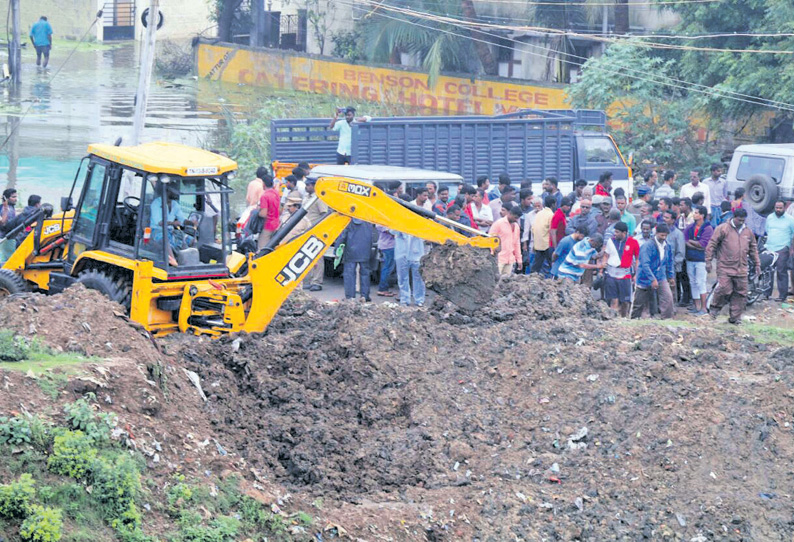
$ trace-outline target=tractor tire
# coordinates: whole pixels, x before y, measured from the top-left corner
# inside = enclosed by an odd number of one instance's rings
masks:
[[[774,211],[774,207],[779,195],[779,187],[769,176],[761,174],[754,174],[745,183],[745,198],[752,206],[754,211],[762,216],[766,216]]]
[[[15,294],[25,293],[29,291],[27,283],[23,277],[13,271],[6,269],[0,269],[0,300]]]
[[[126,286],[122,280],[116,279],[101,271],[91,269],[81,272],[78,277],[77,283],[83,284],[86,288],[97,290],[111,300],[122,305],[125,309],[129,309],[130,293],[130,287]]]

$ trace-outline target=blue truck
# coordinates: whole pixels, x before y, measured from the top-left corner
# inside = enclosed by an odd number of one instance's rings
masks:
[[[613,187],[623,187],[630,196],[633,190],[630,170],[612,137],[606,131],[606,115],[603,111],[587,110],[527,110],[495,116],[429,116],[372,118],[369,122],[353,122],[351,156],[353,164],[391,165],[449,172],[461,175],[468,182],[473,183],[479,175],[486,175],[493,179],[501,173],[507,172],[515,184],[528,179],[539,186],[544,178],[557,177],[561,192],[566,193],[572,190],[574,180],[585,179],[592,187],[603,172],[613,173]],[[328,129],[329,119],[301,119],[277,119],[271,121],[271,157],[274,162],[274,169],[289,170],[289,165],[304,161],[314,164],[335,164],[338,133]]]

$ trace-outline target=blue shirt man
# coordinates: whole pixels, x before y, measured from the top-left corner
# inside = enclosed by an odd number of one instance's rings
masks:
[[[772,252],[777,252],[790,247],[794,236],[794,219],[784,213],[784,202],[777,202],[775,205],[775,212],[767,217],[765,228],[767,236],[766,249]]]
[[[43,67],[47,67],[49,59],[49,54],[52,42],[51,37],[53,33],[52,27],[47,20],[47,16],[41,16],[39,20],[32,26],[29,36],[36,50],[37,56],[37,66],[41,65],[42,54],[44,57],[44,62]]]
[[[603,245],[603,239],[601,235],[597,233],[589,238],[585,238],[574,245],[559,268],[557,273],[559,278],[566,278],[576,282],[581,278],[586,269],[599,269],[605,266],[602,264],[590,264],[589,261],[596,256]]]
[[[765,250],[778,253],[776,268],[778,292],[778,301],[785,301],[789,293],[788,269],[791,256],[790,247],[794,238],[794,219],[785,212],[785,203],[781,201],[776,201],[773,213],[766,218],[765,230],[767,235]]]
[[[562,265],[574,245],[585,238],[586,234],[583,227],[580,226],[571,234],[563,238],[558,244],[553,253],[551,271],[552,276],[557,277],[560,266]]]

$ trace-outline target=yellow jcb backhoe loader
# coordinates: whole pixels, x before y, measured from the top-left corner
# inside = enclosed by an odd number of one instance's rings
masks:
[[[33,228],[0,270],[0,296],[29,291],[59,293],[77,282],[97,290],[129,309],[130,318],[158,337],[176,331],[215,336],[239,331],[262,332],[281,305],[354,217],[438,243],[450,242],[495,250],[499,239],[486,236],[467,237],[429,217],[433,214],[392,198],[374,186],[345,178],[324,178],[316,183],[316,196],[332,209],[306,233],[280,246],[287,233],[304,217],[312,199],[286,223],[260,252],[246,255],[233,251],[230,237],[229,184],[238,167],[234,161],[207,151],[170,143],[150,143],[132,147],[92,144],[79,168],[69,197],[61,198],[61,213],[53,214],[51,208],[41,210],[20,226]],[[17,236],[19,228],[5,237]]]

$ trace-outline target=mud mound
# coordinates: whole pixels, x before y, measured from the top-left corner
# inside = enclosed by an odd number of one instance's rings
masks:
[[[568,317],[573,318],[592,318],[600,320],[610,319],[616,315],[604,303],[593,298],[592,292],[588,287],[540,278],[537,274],[531,275],[509,275],[501,278],[497,286],[495,297],[484,312],[488,317],[501,321],[523,316],[537,320],[549,320]]]
[[[537,279],[519,277],[503,281],[495,306],[525,305],[506,322],[483,317],[453,326],[440,313],[354,303],[325,305],[299,298],[287,302],[265,334],[211,342],[183,355],[185,362],[216,390],[205,405],[212,424],[249,465],[272,473],[276,480],[301,493],[352,502],[385,500],[404,504],[421,502],[442,539],[604,540],[671,539],[788,540],[794,529],[788,498],[794,490],[794,473],[784,466],[794,461],[794,396],[777,370],[762,360],[788,358],[788,350],[772,356],[768,346],[716,330],[650,326],[645,328],[591,319],[584,291],[542,282],[551,309],[538,313],[524,300],[539,296]]]
[[[466,246],[462,247],[449,243],[444,245],[434,245],[432,250],[421,259],[421,274],[427,286],[461,309],[468,311],[475,311],[492,298],[495,286],[498,279],[498,269],[496,257],[487,250]]]
[[[600,301],[593,298],[591,290],[587,287],[544,279],[534,275],[510,275],[502,277],[496,287],[492,298],[486,303],[480,304],[476,311],[464,310],[442,298],[436,298],[432,306],[433,312],[437,313],[441,319],[453,324],[470,324],[485,325],[517,319],[525,319],[542,321],[564,318],[590,318],[598,320],[607,320],[615,317],[616,313]]]
[[[64,293],[50,296],[39,294],[27,294],[8,297],[0,302],[0,328],[8,328],[29,339],[38,338],[49,346],[58,350],[72,352],[83,355],[100,357],[119,356],[129,357],[145,362],[159,359],[159,355],[152,341],[129,323],[124,315],[123,308],[96,291],[78,284],[67,289]]]

